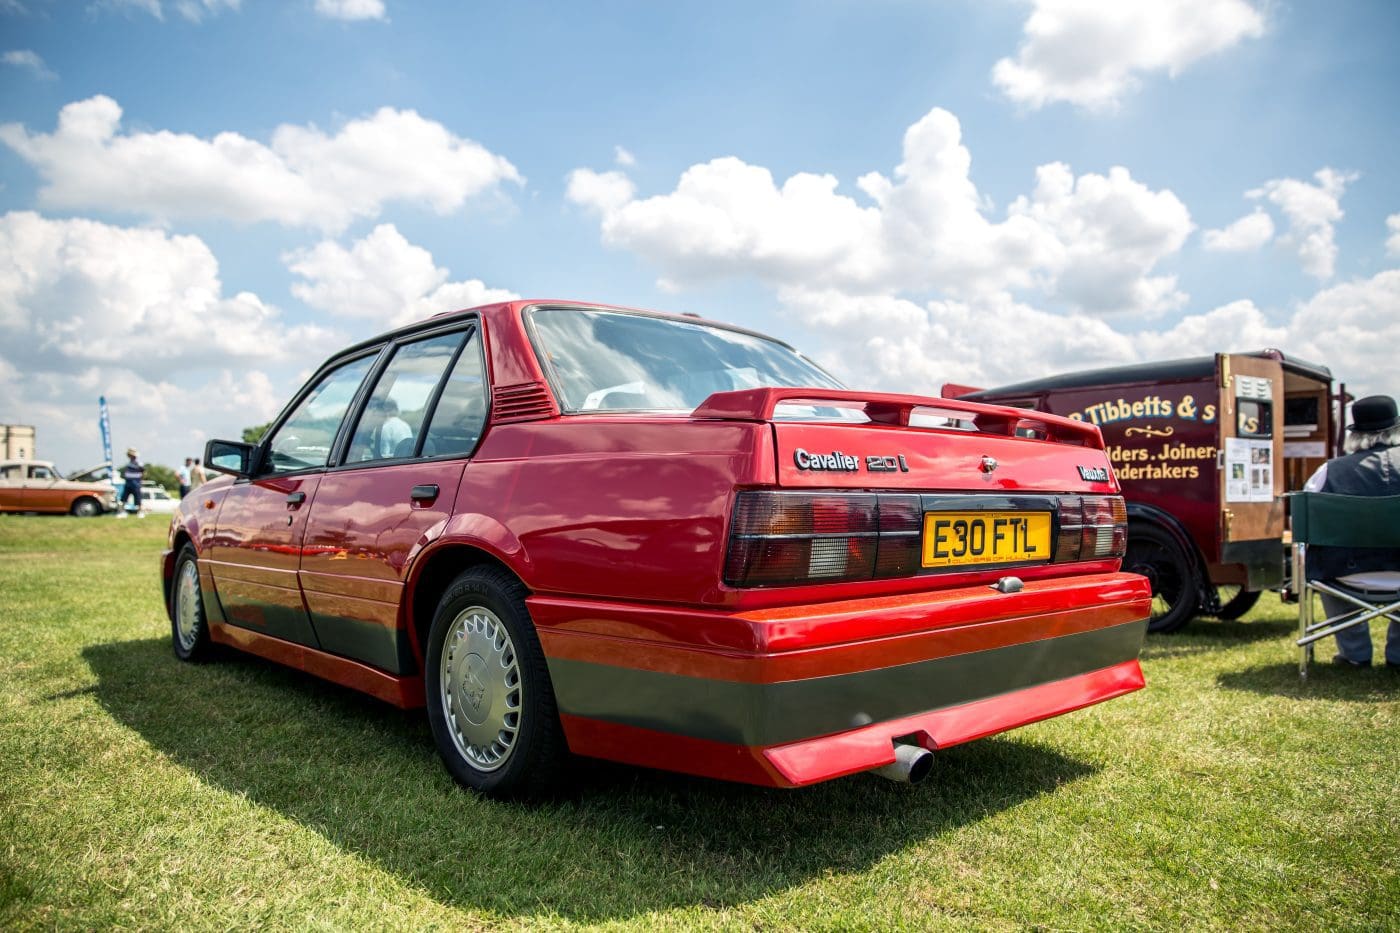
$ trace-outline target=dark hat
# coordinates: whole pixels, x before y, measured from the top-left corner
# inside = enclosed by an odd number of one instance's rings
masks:
[[[1397,403],[1392,397],[1381,395],[1364,397],[1354,402],[1352,406],[1353,423],[1347,426],[1347,430],[1358,433],[1374,433],[1388,430],[1400,425],[1400,417],[1397,413]]]

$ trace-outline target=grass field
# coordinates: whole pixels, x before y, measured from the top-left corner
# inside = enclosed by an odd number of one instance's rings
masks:
[[[1346,672],[1323,667],[1300,685],[1289,638],[1297,611],[1267,596],[1244,623],[1196,622],[1181,635],[1150,639],[1143,658],[1149,689],[1090,710],[942,752],[931,778],[914,788],[860,775],[800,791],[770,791],[600,764],[585,764],[557,797],[531,805],[488,802],[456,788],[438,763],[424,719],[243,655],[198,668],[174,660],[156,579],[165,522],[0,516],[0,928],[247,928],[551,927],[576,925],[806,929],[969,928],[1394,928],[1400,923],[1399,678],[1394,671]]]

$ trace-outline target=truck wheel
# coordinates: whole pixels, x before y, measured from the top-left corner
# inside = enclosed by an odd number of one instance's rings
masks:
[[[1217,587],[1217,596],[1220,606],[1219,611],[1215,613],[1217,618],[1227,621],[1236,621],[1243,617],[1258,601],[1261,595],[1259,591],[1248,591],[1235,584],[1228,584]]]
[[[102,506],[97,500],[90,497],[84,496],[74,501],[70,509],[71,514],[78,517],[93,517],[101,514],[102,510]]]
[[[437,747],[450,773],[461,784],[490,796],[507,796],[546,789],[560,770],[566,751],[546,662],[524,600],[526,589],[514,576],[499,568],[477,566],[461,574],[444,592],[430,629],[425,667],[425,688],[428,719]]]
[[[1155,633],[1168,633],[1182,629],[1196,613],[1199,599],[1199,590],[1191,562],[1181,547],[1171,535],[1155,527],[1147,526],[1130,529],[1123,570],[1145,576],[1151,581],[1152,607],[1148,630]]]

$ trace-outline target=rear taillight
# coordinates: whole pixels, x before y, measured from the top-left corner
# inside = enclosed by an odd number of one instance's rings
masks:
[[[745,491],[737,497],[724,577],[730,586],[762,586],[835,582],[910,575],[918,570],[922,509],[917,495],[892,495]]]
[[[1125,554],[1127,538],[1127,515],[1124,499],[1119,496],[1063,496],[1058,499],[1059,532],[1054,559],[1056,563],[1073,561],[1121,557]]]

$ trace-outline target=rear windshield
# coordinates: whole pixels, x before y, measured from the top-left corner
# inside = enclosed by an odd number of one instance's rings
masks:
[[[787,346],[765,338],[699,323],[682,322],[626,313],[579,309],[545,308],[532,311],[531,319],[539,352],[564,409],[574,412],[604,410],[692,411],[712,393],[762,387],[841,388],[833,378]]]

